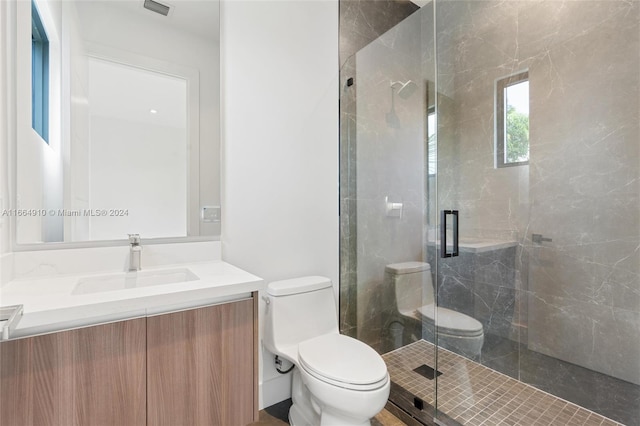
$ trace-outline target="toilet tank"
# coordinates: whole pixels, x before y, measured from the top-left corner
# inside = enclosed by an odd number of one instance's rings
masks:
[[[331,280],[325,277],[315,276],[304,277],[273,282],[267,286],[267,298],[265,330],[263,341],[266,348],[272,353],[289,355],[287,349],[311,338],[330,333],[338,333],[338,320],[337,305]]]
[[[386,278],[394,288],[398,312],[404,315],[410,315],[417,309],[423,306],[434,302],[434,292],[430,264],[423,262],[406,262],[387,265],[385,269]]]

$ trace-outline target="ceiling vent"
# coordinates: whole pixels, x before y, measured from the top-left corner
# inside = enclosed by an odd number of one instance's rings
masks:
[[[143,3],[144,8],[162,15],[167,17],[169,13],[171,8],[170,6],[163,4],[153,0],[144,0],[144,5]]]

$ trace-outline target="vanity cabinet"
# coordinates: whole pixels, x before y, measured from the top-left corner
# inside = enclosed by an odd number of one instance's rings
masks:
[[[172,313],[129,320],[15,340],[0,342],[0,426],[53,425],[57,426],[86,425],[148,426],[244,425],[257,420],[257,353],[256,292],[253,298]]]
[[[254,387],[257,373],[254,369],[255,351],[253,299],[180,312],[148,317],[147,322],[147,382],[148,424],[153,426],[200,425],[245,425],[254,421],[256,411]]]
[[[146,380],[146,318],[125,321],[10,341],[0,343],[0,424],[4,426],[53,425],[146,425],[146,400],[145,396]]]

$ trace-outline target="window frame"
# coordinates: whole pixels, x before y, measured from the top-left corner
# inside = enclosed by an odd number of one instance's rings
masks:
[[[518,162],[505,162],[506,152],[506,98],[505,94],[508,87],[521,83],[525,81],[529,81],[529,76],[528,69],[497,80],[495,84],[495,167],[500,168],[527,165],[529,164],[529,160]]]
[[[426,129],[427,151],[427,175],[430,177],[437,175],[437,118],[435,105],[427,108],[427,124]],[[429,119],[432,115],[434,118],[434,123],[433,134],[434,138],[432,142],[430,139],[429,132],[431,130],[428,125]],[[433,170],[431,167],[433,164]]]

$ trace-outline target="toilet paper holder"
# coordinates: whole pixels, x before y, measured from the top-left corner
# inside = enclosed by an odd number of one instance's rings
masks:
[[[387,217],[396,217],[401,218],[403,211],[403,202],[396,202],[391,200],[391,197],[387,196],[385,198],[385,212]]]

